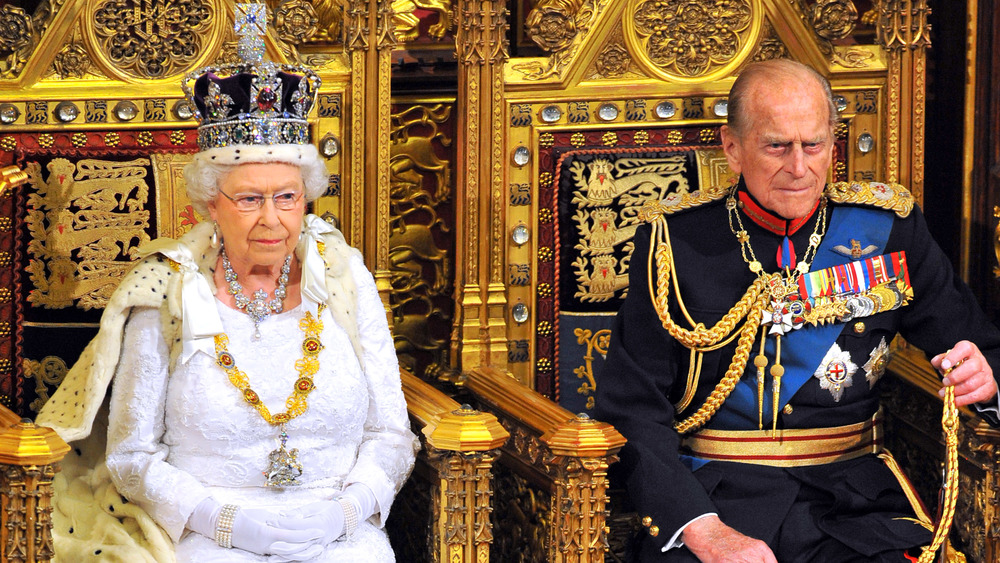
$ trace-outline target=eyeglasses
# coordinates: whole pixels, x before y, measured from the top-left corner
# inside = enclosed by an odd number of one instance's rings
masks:
[[[241,194],[234,197],[230,196],[221,190],[219,192],[232,202],[239,212],[251,212],[260,210],[263,206],[266,199],[271,199],[276,209],[285,211],[294,209],[302,195],[302,192],[294,191],[277,193],[269,197],[259,194]]]

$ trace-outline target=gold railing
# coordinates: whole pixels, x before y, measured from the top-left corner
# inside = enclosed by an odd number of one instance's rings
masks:
[[[3,562],[32,563],[50,561],[54,558],[51,515],[52,511],[53,478],[58,470],[58,464],[69,451],[69,446],[51,429],[36,426],[29,421],[24,421],[7,408],[0,406],[0,505],[0,558]]]
[[[495,549],[508,561],[591,562],[603,561],[608,545],[608,526],[607,470],[626,440],[611,426],[570,412],[504,373],[489,367],[479,367],[465,375],[464,386],[476,397],[481,409],[494,413],[512,437],[503,448],[504,456],[499,465],[507,469],[500,483],[495,481],[494,490],[496,510],[505,516],[495,520],[498,531]]]
[[[410,482],[425,481],[429,484],[430,516],[426,532],[411,522],[404,528],[415,533],[408,546],[427,544],[428,554],[411,554],[412,558],[426,559],[440,563],[458,561],[489,561],[492,539],[492,467],[509,435],[493,415],[477,411],[458,403],[440,391],[405,370],[401,370],[402,385],[410,416],[423,435],[424,446]],[[427,507],[416,507],[416,513]]]

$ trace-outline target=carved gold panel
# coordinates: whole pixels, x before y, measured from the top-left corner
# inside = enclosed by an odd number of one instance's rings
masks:
[[[685,83],[707,82],[728,76],[751,55],[759,39],[764,20],[762,0],[724,0],[712,3],[693,0],[629,0],[624,22],[625,39],[637,63],[651,75],[669,81]]]
[[[98,0],[88,2],[83,25],[88,52],[98,54],[97,63],[107,75],[125,81],[134,81],[138,79],[171,79],[191,68],[203,65],[218,52],[229,22],[228,13],[222,0]]]

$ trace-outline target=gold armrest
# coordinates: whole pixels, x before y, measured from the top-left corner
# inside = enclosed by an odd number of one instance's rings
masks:
[[[405,370],[400,369],[402,385],[411,418],[420,427],[426,446],[413,475],[419,479],[422,474],[429,483],[431,504],[429,539],[418,526],[406,525],[406,529],[418,531],[409,544],[428,542],[433,561],[488,561],[493,538],[490,517],[492,510],[492,465],[509,435],[492,414],[480,412],[459,404],[439,390]],[[421,507],[409,507],[411,514],[421,512]],[[421,464],[426,464],[428,470],[421,471]]]
[[[514,518],[499,518],[497,526],[514,525],[518,530],[503,529],[503,541],[512,543],[496,547],[502,557],[508,551],[545,551],[531,556],[553,562],[576,561],[603,561],[608,547],[608,526],[607,470],[626,441],[611,425],[591,419],[585,415],[576,415],[496,369],[482,366],[465,375],[464,385],[485,408],[494,412],[512,435],[504,449],[503,465],[510,467],[510,488],[506,483],[497,489],[497,511],[501,510],[500,503],[505,501],[515,506],[503,510]],[[533,505],[545,506],[546,513],[537,517],[531,515]]]
[[[52,560],[54,556],[51,519],[52,481],[58,469],[58,464],[71,449],[52,429],[37,426],[29,421],[23,421],[7,408],[0,406],[0,463],[3,467],[0,479],[0,557],[4,561],[20,561],[32,563]]]

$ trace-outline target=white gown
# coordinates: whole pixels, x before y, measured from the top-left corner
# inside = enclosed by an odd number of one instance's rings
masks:
[[[365,354],[363,371],[344,331],[324,309],[320,370],[314,377],[315,389],[309,394],[307,411],[287,424],[288,448],[297,448],[302,469],[301,486],[278,489],[265,486],[264,471],[268,454],[277,447],[278,428],[267,423],[231,383],[212,357],[200,351],[169,374],[168,348],[160,327],[160,311],[153,309],[134,310],[128,321],[112,395],[109,422],[107,464],[116,486],[123,495],[144,508],[177,543],[178,562],[267,561],[272,559],[237,549],[220,549],[213,540],[184,528],[189,516],[200,500],[212,495],[218,502],[289,511],[306,504],[331,498],[353,482],[366,484],[377,498],[376,515],[361,523],[353,536],[331,543],[315,561],[394,561],[394,557],[382,527],[393,498],[409,474],[414,458],[414,437],[410,431],[393,344],[373,279],[356,256],[350,263],[358,289],[358,322]],[[231,353],[270,412],[281,412],[298,375],[293,364],[301,357],[303,306],[275,315],[260,324],[261,340],[252,341],[254,325],[247,315],[216,301]]]

